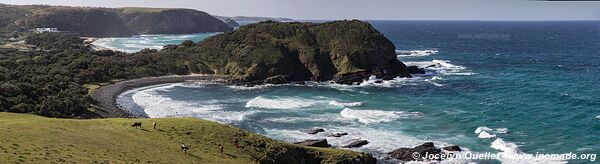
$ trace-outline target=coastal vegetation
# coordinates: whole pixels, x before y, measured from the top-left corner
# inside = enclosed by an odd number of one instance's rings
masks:
[[[233,127],[199,119],[183,118],[125,119],[121,118],[109,119],[92,119],[84,120],[48,118],[26,114],[4,113],[0,112],[0,129],[3,133],[0,137],[0,163],[165,163],[308,163],[375,163],[375,159],[366,153],[362,153],[345,150],[307,147],[290,144],[277,141]],[[130,126],[135,122],[142,122],[141,130]],[[189,148],[185,154],[180,148],[183,143]],[[219,144],[225,147],[222,154],[219,149]],[[151,126],[154,121],[158,124],[155,129]],[[239,149],[231,142],[237,140]]]
[[[20,51],[13,49],[0,49],[0,68],[1,72],[0,91],[0,111],[31,113],[53,117],[95,117],[89,105],[95,102],[88,96],[88,89],[83,85],[112,82],[117,79],[130,79],[168,75],[209,74],[225,75],[230,77],[231,81],[244,84],[277,83],[312,80],[323,81],[333,80],[334,82],[350,84],[362,81],[372,75],[385,79],[410,76],[404,64],[396,59],[393,44],[367,23],[358,21],[338,21],[324,24],[266,22],[240,27],[238,30],[211,37],[200,43],[186,41],[179,45],[169,45],[160,51],[147,49],[129,54],[107,50],[99,51],[92,50],[75,33],[54,33],[32,34],[26,40],[27,44],[33,45],[36,49],[31,51]]]
[[[4,34],[13,35],[28,31],[36,28],[45,27],[54,27],[61,31],[65,31],[76,32],[83,36],[104,37],[112,37],[129,36],[139,34],[170,34],[231,31],[233,28],[216,18],[204,12],[190,9],[170,9],[148,8],[104,8],[82,7],[50,6],[39,5],[21,6],[0,4],[0,29]]]
[[[321,148],[312,148],[275,141],[243,130],[203,120],[183,118],[173,119],[103,119],[79,120],[57,118],[93,118],[107,117],[98,112],[98,101],[90,97],[99,87],[123,80],[171,75],[210,74],[226,77],[230,82],[245,85],[272,83],[302,82],[309,80],[353,84],[375,75],[380,78],[411,77],[405,65],[395,57],[395,46],[368,23],[359,21],[338,21],[320,24],[291,22],[287,23],[269,21],[240,27],[234,31],[225,23],[205,13],[194,10],[174,9],[122,8],[123,9],[0,5],[2,9],[14,10],[15,14],[0,17],[10,22],[2,25],[2,37],[16,35],[25,48],[0,47],[0,112],[29,113],[25,114],[0,113],[0,129],[8,134],[0,136],[4,142],[0,143],[0,162],[61,162],[84,163],[96,162],[113,163],[127,163],[173,161],[185,163],[277,163],[294,161],[300,163],[375,163],[375,159],[368,154],[349,151]],[[196,32],[172,25],[177,23],[174,18],[183,16],[192,23],[184,26],[203,31],[230,31],[209,38],[199,43],[187,41],[177,45],[169,45],[160,50],[145,49],[135,53],[126,53],[109,50],[98,50],[81,36],[125,36],[142,33],[185,33]],[[33,27],[55,27],[69,32],[55,32],[33,33]],[[158,121],[161,128],[155,129],[130,127],[132,122],[142,122],[145,126]],[[187,154],[176,149],[183,143],[191,145],[190,150]],[[239,139],[244,147],[240,149],[232,147],[229,141]],[[229,145],[223,154],[219,153],[217,145]],[[51,117],[55,118],[34,116],[29,114]]]

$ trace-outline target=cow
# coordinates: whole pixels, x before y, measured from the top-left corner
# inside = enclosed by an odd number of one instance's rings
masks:
[[[185,153],[187,153],[187,150],[190,148],[188,147],[182,143],[181,146],[181,150]]]
[[[142,128],[142,123],[140,122],[136,122],[131,125],[131,126],[135,128]]]

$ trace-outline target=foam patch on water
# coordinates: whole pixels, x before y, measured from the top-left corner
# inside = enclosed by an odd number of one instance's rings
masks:
[[[496,137],[496,135],[490,134],[487,132],[483,131],[479,133],[478,138],[491,138]]]
[[[263,85],[246,86],[236,85],[228,85],[227,87],[231,88],[232,89],[237,91],[250,90],[259,90],[269,88],[278,85],[272,84],[265,84]]]
[[[566,163],[568,162],[563,160],[541,159],[533,159],[534,154],[528,154],[521,151],[516,143],[504,141],[502,138],[498,138],[495,134],[504,134],[508,132],[508,128],[499,128],[493,129],[488,127],[482,126],[483,127],[478,127],[475,131],[479,138],[496,138],[492,143],[491,141],[490,147],[499,151],[500,156],[499,160],[503,163],[507,163],[512,164],[512,163],[519,164],[523,163],[526,164],[535,164],[556,163]]]
[[[398,57],[412,56],[415,57],[427,56],[438,53],[438,50],[396,50],[396,53]]]
[[[265,131],[267,135],[277,139],[280,139],[289,142],[296,142],[309,139],[322,138],[326,138],[329,144],[335,147],[340,147],[346,144],[353,139],[364,139],[369,141],[370,143],[359,148],[352,148],[353,150],[366,151],[376,151],[381,153],[390,152],[401,147],[414,147],[428,141],[414,138],[401,133],[400,132],[373,128],[362,126],[348,126],[346,127],[322,127],[326,131],[314,135],[308,134],[301,130],[279,129],[266,129]],[[338,132],[346,132],[349,134],[341,137],[327,137],[327,135]],[[446,143],[436,142],[436,146],[445,145],[450,145]]]
[[[470,72],[466,67],[458,65],[452,64],[451,65],[451,61],[447,60],[433,60],[431,61],[413,61],[403,62],[407,65],[414,65],[423,68],[427,71],[427,70],[431,71],[435,71],[435,74],[448,75],[454,75],[465,76],[474,75],[477,73]]]
[[[203,118],[214,121],[225,123],[230,123],[243,120],[247,116],[252,114],[256,111],[227,111],[223,110],[222,102],[237,101],[239,100],[212,100],[196,101],[192,102],[173,100],[167,97],[163,97],[157,92],[166,91],[177,86],[181,86],[184,84],[170,84],[152,88],[147,88],[136,91],[132,96],[133,101],[138,105],[143,108],[143,111],[134,111],[137,113],[144,112],[148,117],[155,118],[182,117],[192,117]]]
[[[337,106],[342,107],[355,107],[360,106],[364,103],[360,102],[341,102],[334,100],[333,100],[329,102],[329,105]]]
[[[532,158],[536,155],[524,153],[519,149],[517,144],[510,142],[505,141],[500,138],[498,138],[492,142],[490,147],[500,151],[501,158],[498,159],[504,164],[560,164],[569,163],[565,160],[543,159],[536,159]]]
[[[348,108],[343,109],[340,113],[341,116],[346,118],[355,119],[362,123],[367,124],[371,124],[385,122],[389,122],[402,118],[410,118],[421,117],[423,113],[417,112],[392,111],[374,110],[355,110]]]
[[[294,97],[283,97],[271,98],[267,98],[260,96],[257,97],[251,100],[246,103],[245,107],[250,108],[255,108],[276,109],[296,109],[308,107],[312,106],[318,103],[322,102],[322,100],[317,100],[309,99]]]
[[[186,40],[193,40],[195,43],[209,37],[220,33],[198,33],[196,34],[156,34],[138,35],[130,37],[101,38],[98,39],[92,43],[93,45],[110,49],[129,53],[133,53],[141,50],[146,48],[160,50],[165,46],[171,44],[179,44]]]

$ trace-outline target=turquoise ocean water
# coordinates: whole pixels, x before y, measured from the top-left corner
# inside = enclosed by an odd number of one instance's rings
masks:
[[[369,80],[358,86],[349,86],[325,83],[309,83],[305,85],[268,85],[252,87],[226,86],[207,82],[157,85],[134,90],[122,94],[119,100],[120,105],[134,112],[142,112],[151,117],[197,117],[229,124],[277,139],[291,142],[305,139],[326,138],[335,147],[357,138],[366,139],[372,143],[354,150],[370,152],[383,159],[384,153],[400,147],[413,147],[429,140],[439,145],[459,145],[471,152],[487,152],[511,154],[562,153],[600,153],[600,22],[487,22],[465,21],[370,21],[373,25],[396,45],[399,59],[408,65],[437,66],[427,69],[426,75],[417,75],[413,78],[400,78],[379,84]],[[507,159],[493,160],[475,160],[481,163],[530,163],[567,162],[558,160],[518,161]],[[301,131],[311,128],[324,128],[326,132],[315,135],[306,134]],[[326,137],[332,132],[347,132],[351,135],[338,138]],[[595,163],[588,160],[569,160],[570,163]],[[162,42],[164,37],[157,36],[149,42]],[[210,34],[199,34],[198,41]],[[119,45],[118,41],[110,44]]]

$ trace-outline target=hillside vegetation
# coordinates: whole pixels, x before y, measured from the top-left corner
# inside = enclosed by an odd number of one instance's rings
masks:
[[[346,84],[361,82],[373,75],[383,79],[410,76],[404,64],[396,58],[394,45],[386,38],[367,23],[358,21],[337,21],[323,24],[265,22],[240,27],[238,30],[211,37],[199,43],[186,41],[179,45],[169,45],[160,51],[147,49],[136,53],[128,54],[110,51],[91,51],[76,34],[64,33],[53,33],[35,34],[26,39],[27,43],[38,48],[33,51],[19,51],[15,49],[0,49],[0,111],[37,114],[52,117],[98,117],[90,107],[94,102],[89,96],[87,86],[119,80],[169,75],[184,75],[195,73],[224,75],[231,78],[231,81],[244,84],[281,83],[310,80],[323,81],[330,81]]]
[[[55,27],[62,31],[67,31],[76,32],[84,36],[103,37],[116,37],[129,36],[137,34],[175,34],[188,33],[211,32],[222,32],[234,30],[233,28],[216,18],[204,12],[190,9],[170,9],[148,8],[103,8],[81,7],[49,6],[26,6],[6,5],[0,4],[0,32],[7,33],[14,31],[24,32],[39,27]]]
[[[61,119],[48,118],[26,114],[0,113],[0,142],[0,163],[124,163],[375,163],[374,159],[369,155],[352,151],[298,146],[277,141],[236,128],[204,120],[189,118],[139,119],[103,119],[83,120]],[[188,153],[182,152],[179,146],[183,143],[189,146]],[[237,139],[243,148],[237,149],[230,141]],[[138,129],[130,126],[133,122],[142,122],[142,128]],[[220,153],[218,145],[224,145],[224,154]],[[152,128],[152,122],[157,122],[157,129]]]
[[[166,53],[173,52],[191,54],[191,58],[201,73],[211,73],[231,75],[237,80],[249,82],[260,81],[268,83],[283,83],[293,81],[315,80],[320,81],[332,80],[339,83],[350,84],[361,81],[372,75],[376,75],[380,78],[387,79],[398,77],[410,77],[405,65],[396,58],[394,45],[368,23],[355,20],[353,21],[337,21],[319,24],[294,22],[290,23],[285,23],[269,21],[243,26],[234,31],[211,37],[197,44],[192,43],[191,47],[169,47],[161,52]]]

